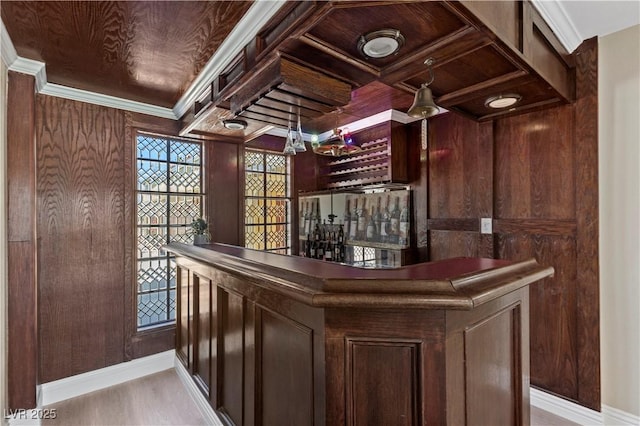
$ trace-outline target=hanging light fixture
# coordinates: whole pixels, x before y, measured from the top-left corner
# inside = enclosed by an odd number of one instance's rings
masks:
[[[306,147],[304,141],[304,139],[301,127],[301,122],[300,113],[298,112],[297,128],[295,133],[293,137],[293,148],[294,148],[296,152],[306,152]]]
[[[422,84],[416,93],[413,104],[406,113],[411,117],[418,118],[427,118],[437,114],[439,110],[433,99],[433,95],[431,90],[428,86],[434,81],[434,74],[432,68],[432,66],[435,61],[433,58],[429,58],[424,62],[427,66],[430,74],[430,78],[428,82]]]
[[[338,114],[343,110],[339,109],[336,112],[336,124],[331,135],[326,140],[313,144],[314,153],[321,155],[337,157],[348,155],[361,151],[360,147],[354,144],[352,139],[345,140],[342,129],[338,129]]]
[[[285,155],[296,155],[296,150],[294,146],[294,143],[290,121],[289,122],[286,139],[285,141],[285,145],[282,153]]]

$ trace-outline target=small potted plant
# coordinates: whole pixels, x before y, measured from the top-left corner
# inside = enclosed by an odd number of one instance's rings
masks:
[[[192,222],[191,227],[191,233],[194,238],[193,243],[197,245],[200,244],[207,244],[210,240],[210,234],[208,230],[208,226],[206,221],[202,218],[198,218]]]

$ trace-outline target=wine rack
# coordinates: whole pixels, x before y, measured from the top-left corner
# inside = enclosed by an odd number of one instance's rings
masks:
[[[361,131],[351,136],[355,142],[362,150],[354,154],[347,156],[335,158],[324,158],[320,160],[320,168],[321,172],[320,185],[322,189],[338,189],[358,187],[376,184],[395,183],[408,183],[407,160],[407,133],[405,127],[399,123],[387,122]]]

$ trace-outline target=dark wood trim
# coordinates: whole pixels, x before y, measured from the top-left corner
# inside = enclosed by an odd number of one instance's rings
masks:
[[[578,345],[578,402],[600,412],[601,406],[600,374],[599,301],[599,233],[598,220],[599,216],[598,193],[598,40],[594,37],[582,43],[576,51],[576,82],[577,100],[575,106],[575,139],[576,220],[577,224],[576,236],[577,252],[577,312],[579,325],[577,339]]]
[[[36,386],[38,382],[38,333],[36,255],[37,242],[36,237],[36,161],[35,134],[35,77],[9,71],[8,77],[7,106],[7,142],[6,163],[8,203],[8,245],[7,249],[8,273],[7,307],[9,320],[7,336],[8,342],[8,358],[7,363],[8,379],[8,406],[13,409],[27,409],[36,407]]]
[[[576,222],[572,220],[540,219],[495,219],[493,222],[493,232],[497,234],[518,234],[541,235],[564,236],[575,236],[576,232]]]
[[[478,218],[453,218],[449,219],[428,219],[427,226],[429,230],[448,231],[480,232],[480,224]]]

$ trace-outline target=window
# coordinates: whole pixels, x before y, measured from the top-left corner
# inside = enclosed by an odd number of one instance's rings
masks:
[[[136,138],[137,150],[137,319],[138,328],[175,321],[176,271],[172,258],[160,248],[171,241],[191,243],[193,238],[189,233],[191,221],[203,215],[204,195],[202,185],[202,144],[193,142],[139,133]]]
[[[289,157],[281,154],[261,151],[245,150],[245,247],[254,249],[271,251],[283,254],[290,254],[290,190]]]

